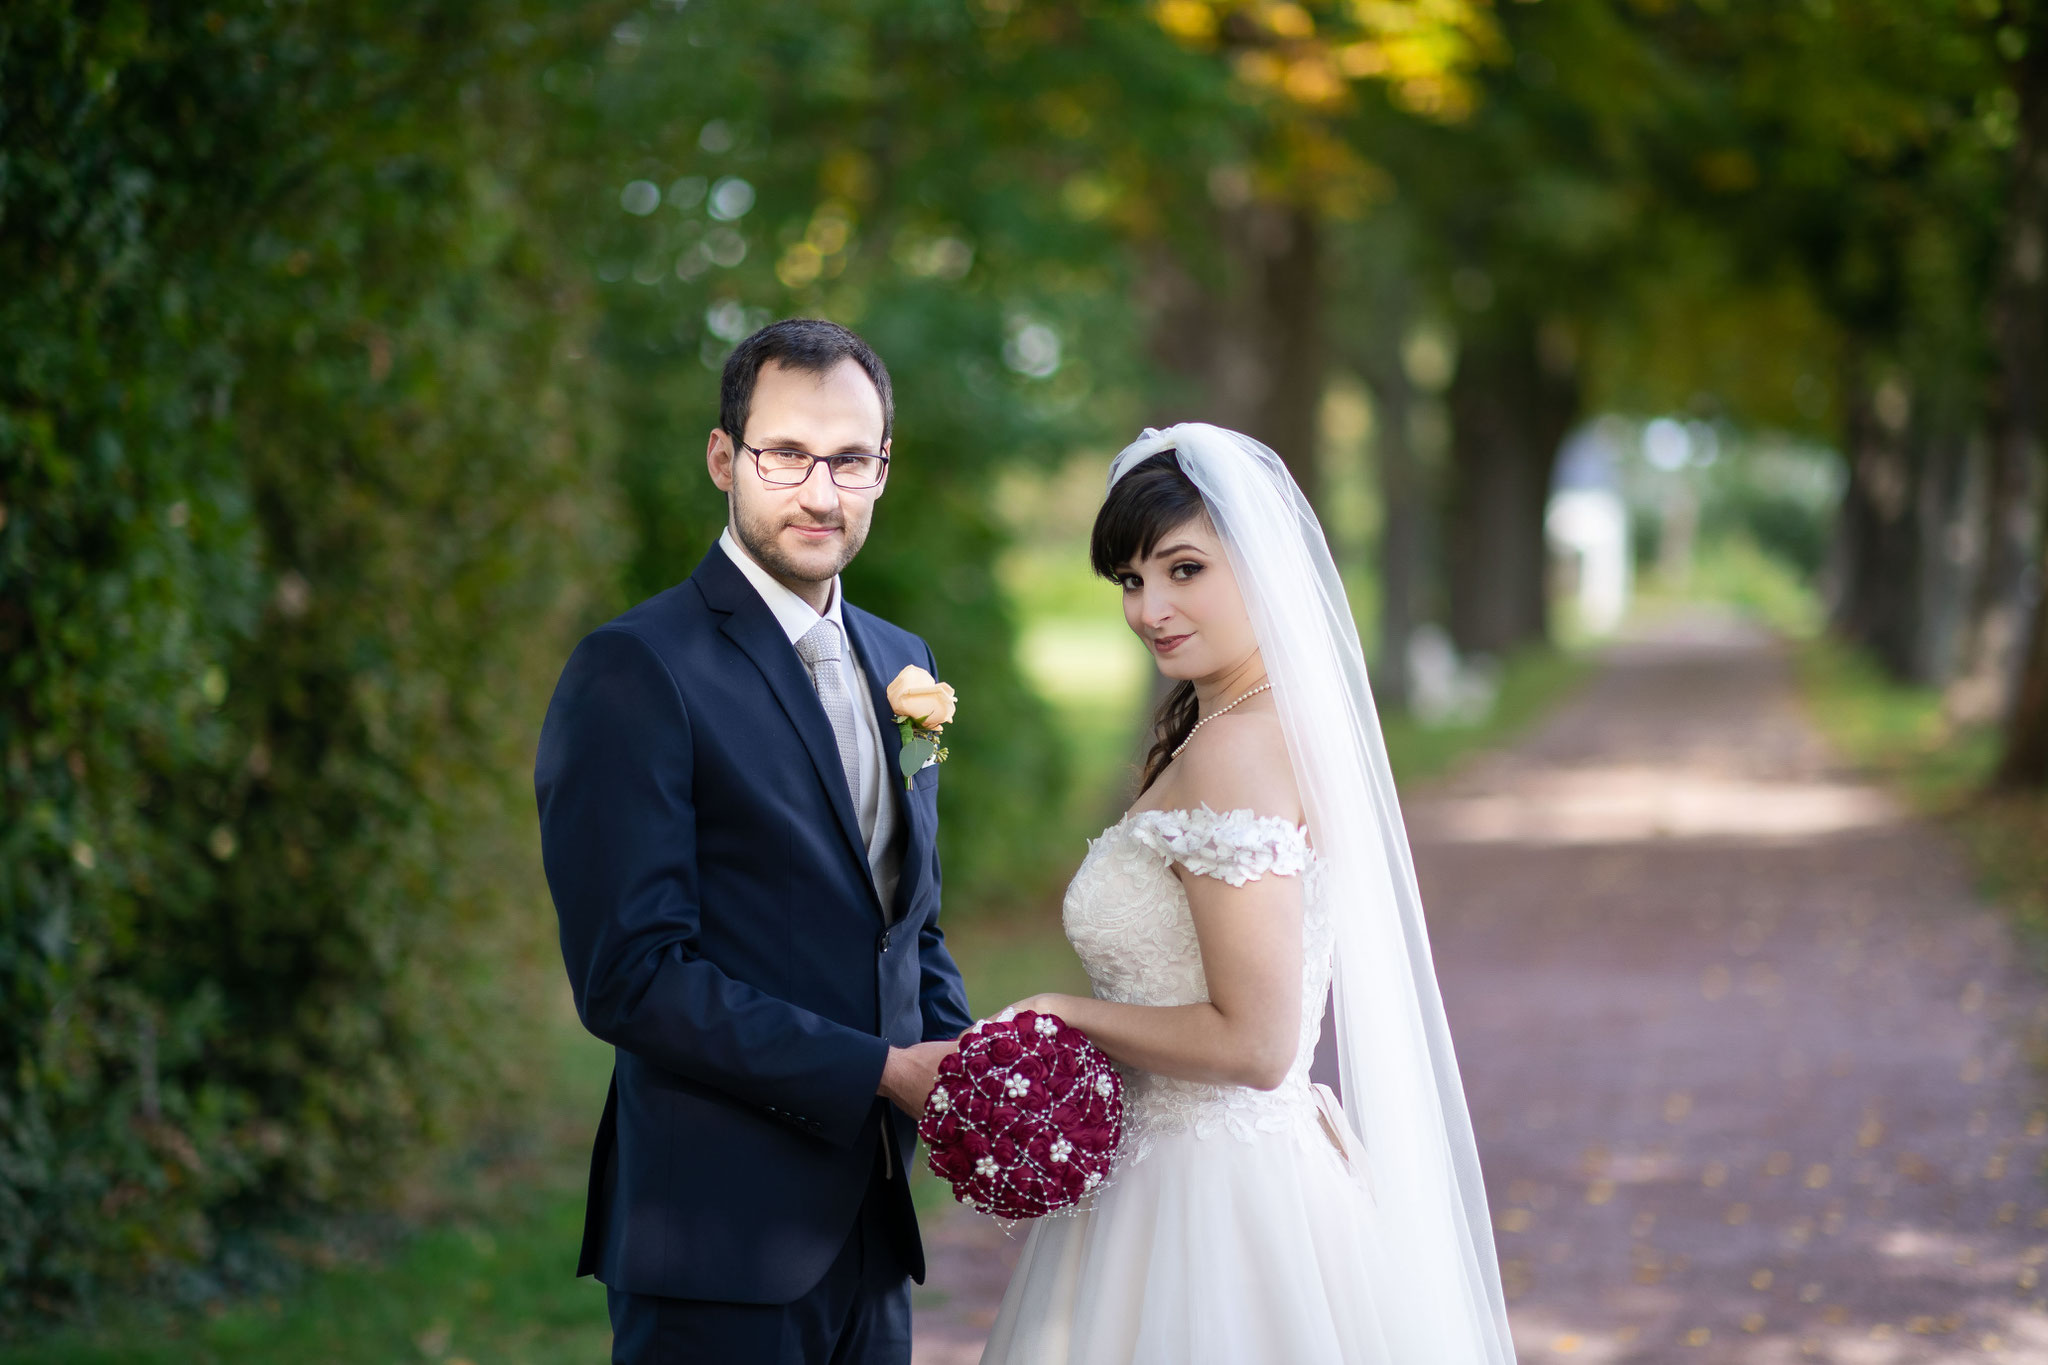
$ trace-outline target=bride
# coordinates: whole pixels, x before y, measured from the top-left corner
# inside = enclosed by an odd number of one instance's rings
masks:
[[[1092,978],[1093,998],[1040,994],[1011,1007],[1055,1013],[1084,1031],[1126,1074],[1125,1141],[1110,1181],[1083,1210],[1034,1224],[982,1358],[984,1365],[1506,1365],[1513,1357],[1472,1131],[1440,1002],[1408,850],[1353,620],[1316,518],[1278,458],[1259,442],[1209,425],[1147,431],[1115,459],[1090,545],[1094,569],[1121,586],[1126,620],[1175,685],[1161,707],[1137,805],[1093,843],[1065,898],[1064,928]],[[1308,1074],[1332,976],[1343,1104]]]

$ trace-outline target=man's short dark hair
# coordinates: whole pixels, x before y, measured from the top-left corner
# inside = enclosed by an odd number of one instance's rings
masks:
[[[879,394],[883,415],[882,441],[888,441],[893,431],[893,396],[889,375],[881,359],[858,335],[841,325],[821,319],[793,318],[774,322],[742,340],[728,356],[722,372],[719,426],[735,440],[743,439],[756,381],[762,367],[771,360],[789,369],[821,376],[850,358],[866,373]]]

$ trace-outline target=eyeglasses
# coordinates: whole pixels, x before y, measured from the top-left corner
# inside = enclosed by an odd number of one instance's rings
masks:
[[[734,444],[751,455],[762,481],[770,485],[790,487],[805,484],[815,464],[823,463],[833,484],[844,489],[865,489],[880,485],[890,459],[880,454],[851,453],[817,456],[801,450],[756,448],[734,437]]]

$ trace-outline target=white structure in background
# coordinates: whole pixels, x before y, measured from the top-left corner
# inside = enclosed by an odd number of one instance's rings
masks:
[[[1699,501],[1695,480],[1683,475],[1688,466],[1710,466],[1718,456],[1718,441],[1713,427],[1703,422],[1681,423],[1667,416],[1648,421],[1641,436],[1644,459],[1662,476],[1658,574],[1664,586],[1682,590],[1690,579],[1698,531]]]
[[[1410,706],[1416,718],[1426,726],[1467,725],[1483,721],[1492,712],[1499,686],[1497,666],[1490,657],[1481,655],[1462,661],[1448,633],[1438,625],[1424,622],[1409,634],[1406,652]]]
[[[1598,422],[1575,432],[1560,453],[1546,511],[1546,534],[1561,572],[1561,587],[1575,603],[1580,627],[1599,636],[1618,629],[1628,610],[1632,584],[1629,514],[1619,483],[1620,449]]]

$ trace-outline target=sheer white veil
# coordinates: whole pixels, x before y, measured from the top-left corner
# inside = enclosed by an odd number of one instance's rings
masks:
[[[1263,443],[1208,424],[1190,423],[1145,432],[1111,462],[1109,485],[1151,455],[1170,450],[1200,492],[1231,563],[1255,629],[1313,841],[1323,865],[1321,896],[1334,926],[1334,1024],[1344,1109],[1365,1150],[1391,1282],[1370,1287],[1395,1360],[1433,1365],[1510,1365],[1514,1358],[1474,1134],[1441,1001],[1409,847],[1353,616],[1318,520],[1281,460]]]

